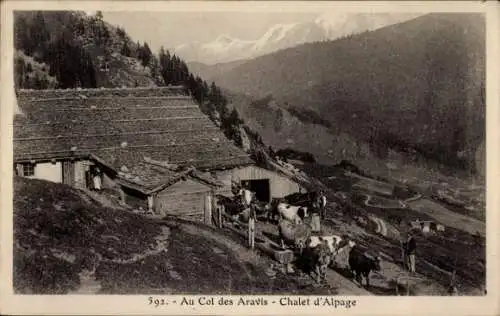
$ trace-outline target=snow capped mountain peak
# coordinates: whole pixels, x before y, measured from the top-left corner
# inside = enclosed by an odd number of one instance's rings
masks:
[[[260,39],[260,41],[271,41],[269,40],[277,41],[281,39],[285,36],[286,36],[287,31],[297,26],[297,24],[277,24],[270,28]]]
[[[230,36],[225,34],[224,34],[217,37],[214,42],[229,44],[236,40]]]
[[[272,25],[260,38],[253,40],[243,40],[224,34],[220,35],[212,41],[204,43],[190,43],[177,46],[172,50],[189,62],[194,61],[210,64],[253,58],[279,50],[310,42],[328,39],[332,40],[349,34],[372,30],[416,17],[421,14],[409,14],[371,13],[325,12],[309,22]]]
[[[287,35],[288,32],[297,26],[297,24],[276,24],[266,31],[263,36],[256,41],[254,49],[257,50],[263,48],[271,42],[277,42],[284,39]]]

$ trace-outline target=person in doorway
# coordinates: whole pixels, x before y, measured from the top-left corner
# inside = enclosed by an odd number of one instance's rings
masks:
[[[321,218],[324,219],[326,215],[326,197],[323,191],[320,191],[319,202],[320,206],[320,210]]]
[[[408,239],[406,243],[406,254],[408,269],[410,273],[415,273],[416,271],[415,264],[416,266],[416,243],[415,236],[413,231],[410,231],[409,234]]]
[[[93,178],[93,188],[95,191],[99,191],[101,190],[101,186],[102,182],[100,169],[99,168],[95,168]]]

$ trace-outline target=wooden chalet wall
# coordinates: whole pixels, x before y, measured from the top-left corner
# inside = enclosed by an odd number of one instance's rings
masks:
[[[211,195],[212,187],[188,178],[189,179],[182,180],[163,190],[157,193],[154,198],[155,212],[162,215],[172,215],[181,217],[186,219],[204,221],[205,201],[207,196]]]
[[[243,181],[248,180],[261,180],[268,179],[270,186],[270,197],[283,197],[290,194],[298,192],[301,188],[299,184],[284,176],[278,173],[252,165],[246,167],[216,172],[215,177],[224,183],[224,187],[217,192],[228,196],[232,195],[231,188],[231,179]]]

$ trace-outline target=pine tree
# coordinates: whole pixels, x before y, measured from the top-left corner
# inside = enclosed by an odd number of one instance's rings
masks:
[[[185,84],[189,78],[189,70],[186,63],[183,61],[181,61],[179,66],[180,68],[180,77],[179,79],[181,84]]]
[[[32,50],[32,54],[35,58],[38,62],[39,61],[44,58],[44,53],[46,50],[46,46],[50,39],[50,34],[46,26],[45,19],[40,10],[35,15],[33,22],[30,29],[29,36],[32,37],[28,40],[32,43],[28,45]]]
[[[125,39],[126,38],[126,34],[125,30],[120,27],[117,27],[116,31],[118,36],[123,39]]]
[[[140,55],[141,63],[143,66],[144,67],[148,66],[151,60],[152,53],[147,43],[145,42],[141,50],[140,51]]]
[[[43,89],[41,80],[38,74],[35,74],[33,81],[33,85],[34,89],[38,89],[37,90]]]
[[[43,74],[41,80],[40,78],[40,83],[41,89],[48,89],[49,87],[49,81],[46,74]]]
[[[15,60],[15,67],[14,71],[15,75],[15,84],[17,88],[25,88],[24,84],[25,80],[24,81],[25,75],[25,63],[22,57],[16,57]]]
[[[171,83],[174,85],[178,85],[179,83],[179,58],[174,54],[171,59],[169,66],[169,72],[171,76]]]
[[[243,121],[241,120],[237,111],[235,108],[233,108],[227,120],[230,124],[235,125],[239,125],[243,123]]]
[[[156,56],[152,55],[151,58],[149,65],[149,67],[151,71],[151,75],[153,79],[157,85],[162,85],[164,81],[162,80],[161,71],[158,59],[157,60]]]
[[[83,19],[78,19],[78,20],[75,27],[76,35],[84,35],[85,33],[86,28],[85,27],[85,23]]]
[[[170,64],[171,63],[169,51],[165,52],[163,45],[160,49],[159,56],[159,61],[160,73],[163,79],[165,85],[167,85],[171,84],[172,80],[169,70]]]
[[[27,20],[24,16],[17,14],[19,13],[14,13],[14,45],[15,49],[19,50],[23,50],[28,55],[32,54],[33,47],[33,43],[29,39],[29,35],[28,33],[30,28]]]
[[[124,43],[120,52],[123,56],[130,57],[131,57],[131,51],[128,45],[127,41],[124,41]]]

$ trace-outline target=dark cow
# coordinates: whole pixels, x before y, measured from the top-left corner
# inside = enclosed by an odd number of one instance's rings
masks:
[[[354,277],[362,287],[362,278],[365,277],[366,281],[366,286],[369,287],[369,276],[371,271],[377,271],[377,272],[381,270],[380,264],[381,260],[379,256],[376,257],[364,251],[358,246],[354,246],[351,250],[349,256],[349,266],[352,273]]]
[[[326,274],[327,268],[331,261],[331,252],[326,240],[325,240],[313,247],[306,247],[303,251],[302,255],[299,259],[301,264],[310,272],[308,273],[314,272],[316,277],[315,279],[318,284],[326,281]]]
[[[220,206],[223,206],[226,213],[227,214],[231,215],[231,216],[239,214],[244,209],[243,206],[239,200],[221,195],[216,195],[216,204]]]
[[[277,220],[278,222],[280,216],[278,211],[277,207],[280,203],[284,202],[284,199],[280,198],[272,198],[271,202],[269,204],[268,202],[267,211],[267,218],[268,222],[273,222],[277,223]]]
[[[312,207],[314,202],[319,198],[319,193],[315,191],[314,192],[300,193],[299,192],[288,195],[284,197],[284,200],[288,203],[292,205],[306,207]]]

